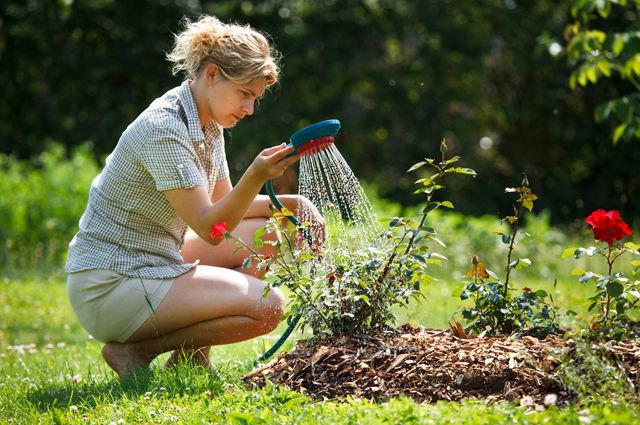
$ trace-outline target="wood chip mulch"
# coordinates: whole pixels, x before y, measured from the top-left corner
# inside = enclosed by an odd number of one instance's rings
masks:
[[[406,325],[394,330],[381,331],[374,334],[325,338],[311,344],[300,340],[293,351],[281,355],[243,377],[246,384],[261,387],[268,381],[294,389],[315,399],[343,398],[348,395],[382,401],[404,394],[419,402],[433,403],[439,400],[457,401],[468,398],[485,400],[490,403],[500,401],[518,401],[540,406],[544,404],[570,404],[573,396],[556,375],[561,356],[571,355],[577,349],[574,341],[553,335],[541,340],[530,336],[512,337],[457,338],[451,331],[416,328]],[[613,356],[635,386],[639,385],[640,344],[610,341],[599,345],[599,350]]]

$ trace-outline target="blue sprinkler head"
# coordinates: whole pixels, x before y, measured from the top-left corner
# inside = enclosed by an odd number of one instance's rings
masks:
[[[310,155],[314,154],[327,148],[335,141],[334,137],[336,136],[340,128],[340,121],[336,119],[330,119],[324,121],[318,122],[308,126],[294,133],[290,137],[290,142],[296,149],[293,154]]]

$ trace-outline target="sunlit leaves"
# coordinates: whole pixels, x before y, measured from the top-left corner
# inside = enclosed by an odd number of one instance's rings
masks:
[[[637,49],[640,44],[640,33],[630,24],[625,32],[604,31],[602,20],[609,18],[614,8],[634,18],[629,21],[635,21],[640,11],[640,2],[621,0],[573,0],[571,12],[576,21],[568,26],[565,32],[568,37],[567,51],[569,60],[574,67],[569,80],[570,87],[575,90],[578,86],[585,87],[590,84],[596,84],[603,78],[607,79],[618,76],[627,81],[634,90],[629,94],[603,103],[597,106],[594,112],[595,122],[603,122],[610,119],[617,121],[611,136],[614,144],[621,140],[640,139],[640,108],[634,107],[629,98],[638,96],[640,89],[640,54]]]
[[[505,191],[506,193],[513,192],[517,193],[520,195],[516,202],[521,204],[531,212],[533,207],[533,202],[539,198],[534,194],[529,187],[525,186],[520,187],[512,188],[506,188]]]

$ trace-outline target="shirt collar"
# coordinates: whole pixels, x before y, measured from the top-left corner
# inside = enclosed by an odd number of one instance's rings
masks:
[[[205,132],[214,136],[212,137],[220,137],[222,133],[222,127],[214,121],[208,123],[203,127],[201,127],[196,104],[190,89],[190,80],[185,80],[180,87],[179,95],[182,101],[187,117],[187,123],[189,136],[193,143],[204,141],[209,143],[211,142],[210,137],[206,137]]]
[[[186,114],[189,137],[193,143],[205,140],[205,136],[201,127],[196,105],[194,98],[190,89],[190,80],[185,80],[181,85],[179,91],[179,97],[181,100]]]

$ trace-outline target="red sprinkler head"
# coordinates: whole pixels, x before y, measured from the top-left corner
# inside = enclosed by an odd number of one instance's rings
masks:
[[[334,143],[334,136],[325,136],[318,138],[314,139],[307,142],[303,145],[298,148],[297,151],[302,156],[315,154],[323,150],[327,149],[330,145]]]
[[[319,122],[306,127],[291,135],[290,139],[291,143],[297,150],[293,154],[298,153],[302,155],[312,155],[326,149],[335,142],[334,138],[340,129],[340,120],[332,119]]]

